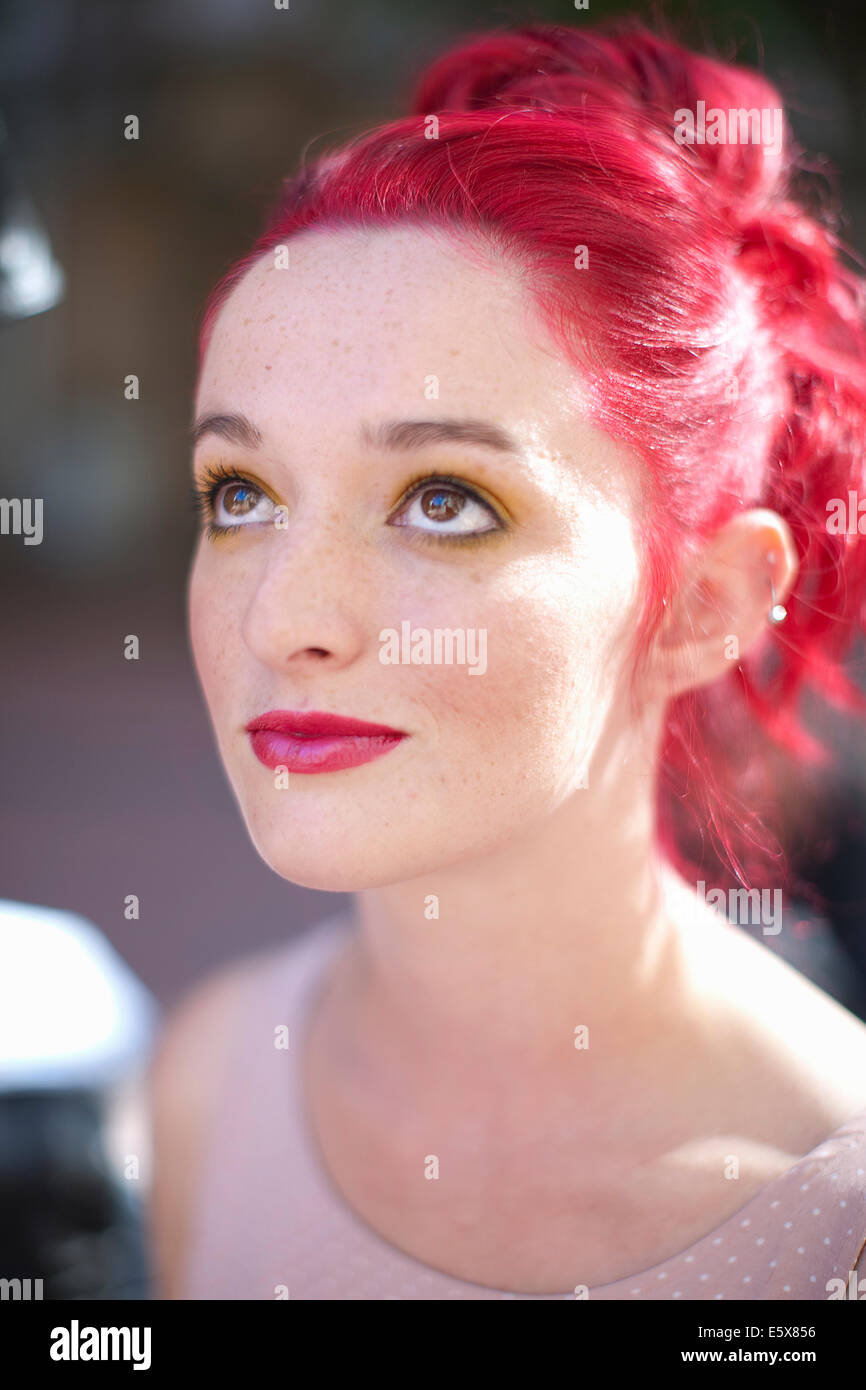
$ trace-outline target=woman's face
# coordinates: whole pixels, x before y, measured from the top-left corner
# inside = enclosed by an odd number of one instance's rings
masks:
[[[202,485],[207,468],[226,471],[235,481],[216,483],[213,519],[225,532],[200,538],[190,578],[190,625],[195,660],[222,758],[253,841],[264,860],[284,878],[312,888],[345,892],[415,878],[482,853],[511,848],[554,812],[577,808],[602,728],[625,720],[626,637],[632,634],[638,589],[640,502],[635,465],[623,449],[586,422],[578,378],[550,343],[513,270],[480,267],[426,229],[404,227],[392,230],[326,230],[291,238],[286,268],[265,257],[237,285],[216,321],[197,391],[196,416],[243,416],[257,431],[252,439],[217,427],[203,433],[194,451],[195,478]],[[248,733],[249,721],[270,711],[323,712],[388,726],[405,734],[367,762],[315,772],[296,770],[314,745],[277,732]],[[405,422],[456,426],[439,437]]]

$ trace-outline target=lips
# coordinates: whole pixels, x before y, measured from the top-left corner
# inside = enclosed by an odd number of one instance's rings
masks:
[[[323,712],[274,710],[252,719],[246,726],[255,756],[271,770],[284,765],[289,772],[310,773],[337,771],[361,765],[385,754],[407,737],[405,732],[383,725]]]

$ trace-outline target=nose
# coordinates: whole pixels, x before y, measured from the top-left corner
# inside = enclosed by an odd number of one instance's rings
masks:
[[[276,527],[265,548],[261,569],[243,619],[242,634],[248,648],[258,660],[278,671],[337,669],[354,661],[364,650],[366,629],[364,617],[367,589],[360,580],[366,568],[344,530],[311,519],[302,525],[299,520],[282,530]]]

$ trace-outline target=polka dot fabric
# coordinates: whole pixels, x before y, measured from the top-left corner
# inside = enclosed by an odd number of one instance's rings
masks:
[[[447,1276],[393,1247],[356,1216],[319,1167],[304,1121],[294,1045],[300,1036],[317,983],[348,929],[344,919],[331,917],[291,944],[261,953],[234,1024],[230,1061],[223,1078],[211,1133],[206,1136],[183,1297],[189,1299],[276,1299],[367,1300],[575,1299],[604,1300],[827,1300],[855,1267],[866,1284],[866,1111],[852,1118],[722,1224],[682,1252],[646,1271],[576,1294],[581,1271],[575,1270],[575,1287],[561,1293],[540,1295],[502,1291]],[[274,1047],[275,1027],[288,1025],[289,1049]]]

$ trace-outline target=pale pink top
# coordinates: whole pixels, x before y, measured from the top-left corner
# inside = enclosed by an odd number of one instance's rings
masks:
[[[305,1116],[297,1066],[298,1046],[319,980],[349,928],[344,917],[329,918],[292,943],[260,952],[233,1024],[229,1064],[222,1079],[213,1128],[203,1143],[204,1160],[193,1223],[184,1299],[430,1300],[573,1299],[582,1280],[577,1260],[572,1287],[560,1293],[536,1294],[503,1291],[452,1277],[399,1250],[373,1231],[339,1194],[321,1165]],[[657,1265],[608,1284],[589,1288],[588,1298],[598,1300],[828,1299],[848,1277],[858,1259],[860,1277],[866,1276],[866,1110],[845,1123],[785,1173],[768,1184],[730,1218],[688,1248]],[[289,1048],[274,1046],[278,1025],[287,1025]]]

